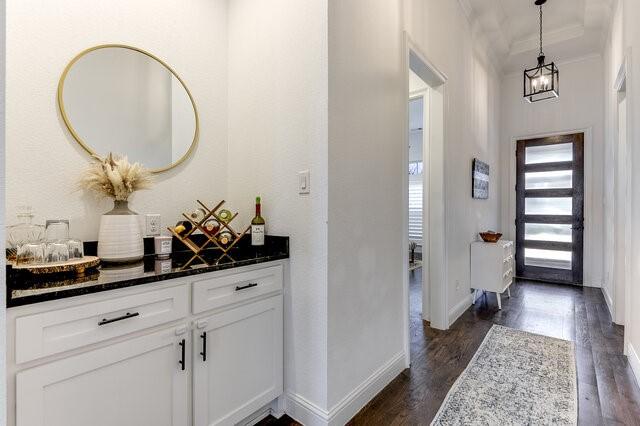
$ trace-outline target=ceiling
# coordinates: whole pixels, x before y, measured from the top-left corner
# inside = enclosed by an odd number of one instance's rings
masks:
[[[531,67],[536,65],[536,59],[539,48],[539,9],[532,0],[459,0],[468,17],[475,35],[483,38],[497,61],[497,67],[507,73],[523,70],[524,66]],[[614,0],[548,0],[543,7],[543,29],[544,51],[548,60],[559,62],[601,52]]]

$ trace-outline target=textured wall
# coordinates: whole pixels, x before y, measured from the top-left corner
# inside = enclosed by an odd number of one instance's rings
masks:
[[[327,200],[327,8],[326,1],[308,0],[234,0],[229,3],[229,112],[228,191],[230,199],[242,212],[241,221],[248,222],[252,216],[254,197],[261,194],[263,201],[263,215],[266,219],[268,234],[290,235],[291,261],[290,282],[285,291],[285,384],[287,392],[323,409],[326,403],[327,360]],[[312,192],[308,195],[298,195],[297,171],[310,170]]]
[[[175,223],[182,211],[192,206],[195,199],[214,200],[226,196],[227,100],[227,49],[226,0],[196,0],[178,3],[167,0],[114,1],[100,2],[9,0],[7,4],[7,113],[6,128],[7,200],[6,210],[9,224],[13,222],[17,205],[23,203],[33,205],[38,223],[47,218],[70,218],[72,235],[84,239],[96,239],[100,215],[111,208],[109,201],[97,202],[91,196],[75,190],[77,179],[89,160],[88,156],[72,138],[61,120],[56,101],[56,93],[59,77],[69,60],[86,47],[105,43],[120,43],[133,45],[152,52],[172,66],[184,80],[192,92],[200,112],[201,124],[200,143],[190,159],[175,170],[159,175],[154,189],[134,195],[131,207],[139,213],[161,213],[165,224]]]

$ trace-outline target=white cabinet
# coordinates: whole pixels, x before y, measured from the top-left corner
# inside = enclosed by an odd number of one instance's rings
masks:
[[[277,262],[203,274],[186,281],[180,280],[155,283],[12,308],[7,311],[8,426],[132,426],[233,425],[252,415],[283,393],[283,262]]]
[[[501,299],[500,294],[506,290],[510,296],[509,287],[513,281],[515,264],[513,253],[514,246],[512,241],[501,240],[496,243],[474,242],[471,245],[471,288],[478,290],[482,290],[496,293],[499,308],[501,309]]]
[[[213,315],[197,321],[193,336],[194,348],[193,392],[194,396],[194,426],[229,425],[234,424],[251,414],[280,395],[283,390],[283,325],[282,296],[276,296]]]
[[[138,426],[142,425],[167,426],[187,425],[189,406],[189,376],[187,370],[182,368],[181,360],[189,358],[186,327],[173,328],[63,359],[19,372],[16,378],[17,403],[16,408],[16,426]]]

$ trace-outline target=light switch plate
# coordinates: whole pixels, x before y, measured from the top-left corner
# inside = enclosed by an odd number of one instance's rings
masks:
[[[157,236],[161,235],[161,214],[146,214],[145,217],[145,236]]]
[[[310,174],[309,170],[304,170],[306,171],[302,171],[298,172],[298,184],[299,194],[309,194],[310,192]]]

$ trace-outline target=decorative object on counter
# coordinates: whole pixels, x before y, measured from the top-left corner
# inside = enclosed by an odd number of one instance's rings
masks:
[[[481,161],[474,157],[472,168],[472,197],[478,199],[489,199],[489,175],[490,167],[488,164]]]
[[[100,269],[100,277],[106,281],[137,279],[144,276],[144,262],[143,261],[121,265],[116,264],[104,265]]]
[[[45,262],[50,263],[61,263],[69,261],[69,251],[68,246],[66,241],[57,241],[55,242],[49,242],[46,244],[45,255]]]
[[[206,214],[206,212],[201,208],[197,208],[195,209],[189,213],[189,218],[194,221],[197,222],[201,222]]]
[[[45,241],[50,242],[65,241],[69,239],[69,220],[63,219],[50,219],[46,220],[45,231]]]
[[[44,243],[34,242],[28,242],[30,243],[21,244],[17,249],[16,264],[21,265],[26,265],[41,264],[45,262],[45,250],[46,246]]]
[[[174,228],[167,229],[190,250],[195,254],[189,263],[197,258],[206,263],[199,254],[204,250],[212,245],[216,248],[222,251],[222,256],[228,256],[228,252],[240,241],[242,237],[248,233],[251,227],[247,227],[243,232],[238,233],[230,225],[233,220],[237,217],[238,213],[232,214],[228,209],[221,209],[225,202],[224,199],[220,202],[212,209],[208,208],[202,201],[196,200],[205,213],[204,217],[198,222],[192,220],[188,214],[183,213],[184,217],[191,226],[188,230],[183,220]],[[197,230],[201,231],[206,238],[204,242],[200,245],[195,243],[190,237]],[[218,231],[211,233],[205,228],[205,224],[211,219],[215,220],[218,224]]]
[[[221,209],[217,215],[217,218],[221,221],[225,223],[228,223],[233,217],[232,213],[228,210],[226,209]]]
[[[498,233],[489,230],[489,231],[479,233],[480,236],[484,242],[495,243],[500,240],[501,236],[502,238],[502,233]]]
[[[154,241],[155,253],[158,258],[163,259],[170,257],[172,250],[172,244],[173,236],[155,236]]]
[[[33,224],[32,221],[34,217],[31,206],[17,206],[18,214],[17,212],[18,223],[7,227],[7,247],[9,255],[8,259],[14,259],[17,253],[18,246],[28,243],[42,242],[44,238],[45,230],[44,226]]]
[[[84,275],[87,270],[97,267],[100,263],[100,259],[95,256],[86,256],[79,259],[74,259],[64,262],[54,263],[26,264],[17,263],[11,267],[17,270],[24,270],[36,274],[55,274],[72,272],[78,275]]]
[[[69,259],[80,259],[84,257],[84,244],[81,240],[73,239],[68,239],[67,243],[69,254]]]
[[[84,189],[92,191],[99,197],[108,197],[114,199],[114,209],[101,216],[98,245],[98,257],[107,262],[130,262],[142,259],[144,254],[143,235],[137,214],[128,208],[128,199],[136,191],[149,188],[152,183],[150,172],[138,163],[130,164],[126,156],[115,156],[110,153],[105,160],[96,160],[85,173],[80,183]]]
[[[193,226],[192,222],[188,221],[179,221],[174,228],[175,232],[181,235],[187,233],[189,233],[193,228]]]
[[[255,212],[255,216],[251,222],[251,246],[264,246],[265,225],[265,221],[261,215],[261,197],[256,197]]]
[[[220,224],[216,219],[210,218],[209,219],[205,221],[203,227],[205,232],[209,235],[213,235],[217,234],[220,229]]]

